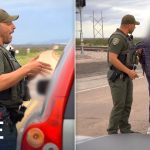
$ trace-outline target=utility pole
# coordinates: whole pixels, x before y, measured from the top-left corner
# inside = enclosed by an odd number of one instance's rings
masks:
[[[103,15],[101,10],[101,19],[102,25],[101,23],[102,29],[102,38],[104,38],[104,34],[103,23]]]
[[[93,36],[95,40],[95,24],[94,20],[95,16],[94,15],[94,10],[93,12],[93,17],[92,15],[93,21]]]
[[[101,10],[101,13],[100,18],[98,18],[95,16],[95,12],[93,11],[92,19],[93,25],[93,36],[94,38],[99,37],[104,38],[104,30],[103,19],[103,15]]]
[[[80,19],[80,40],[81,50],[81,54],[85,53],[84,52],[83,46],[84,46],[83,40],[83,36],[82,23],[82,7],[80,5],[79,9]]]
[[[81,54],[85,53],[84,52],[84,47],[83,49],[84,44],[83,40],[83,36],[82,23],[82,8],[86,6],[86,0],[76,0],[76,6],[79,10],[80,18],[80,40],[81,50]]]

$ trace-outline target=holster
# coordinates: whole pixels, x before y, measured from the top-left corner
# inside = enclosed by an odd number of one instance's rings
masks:
[[[110,81],[115,82],[119,77],[121,73],[114,71],[113,72],[109,79]]]
[[[26,109],[26,107],[25,106],[21,106],[18,110],[9,110],[10,112],[10,117],[13,123],[15,124],[23,119]]]
[[[119,78],[123,80],[123,82],[128,75],[124,73],[121,71],[120,71],[113,66],[110,67],[110,68],[113,72],[109,79],[110,81],[114,82]]]

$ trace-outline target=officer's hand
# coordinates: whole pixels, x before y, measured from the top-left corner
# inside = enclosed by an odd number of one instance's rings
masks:
[[[23,66],[27,71],[27,74],[32,76],[36,76],[38,74],[42,74],[43,75],[49,73],[52,69],[50,65],[46,63],[38,61],[36,59],[31,61],[30,62]]]
[[[138,78],[138,76],[136,72],[134,71],[136,70],[129,70],[128,72],[128,76],[132,79]]]

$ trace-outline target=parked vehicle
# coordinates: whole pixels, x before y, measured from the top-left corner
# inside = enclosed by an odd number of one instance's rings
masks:
[[[27,150],[74,150],[74,58],[75,56],[74,51],[74,47],[73,43],[69,43],[65,48],[62,56],[59,61],[53,74],[48,85],[46,97],[41,107],[42,108],[37,108],[37,112],[35,109],[35,113],[30,116],[22,128],[20,129],[18,137],[18,148],[16,149]],[[37,89],[43,93],[43,89],[42,92],[39,87]],[[38,87],[39,86],[41,86],[39,81]],[[43,81],[46,83],[48,82]]]

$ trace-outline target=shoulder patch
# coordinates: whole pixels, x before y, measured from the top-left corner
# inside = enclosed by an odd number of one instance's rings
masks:
[[[113,38],[112,43],[113,45],[117,45],[120,41],[120,39],[118,38]]]

